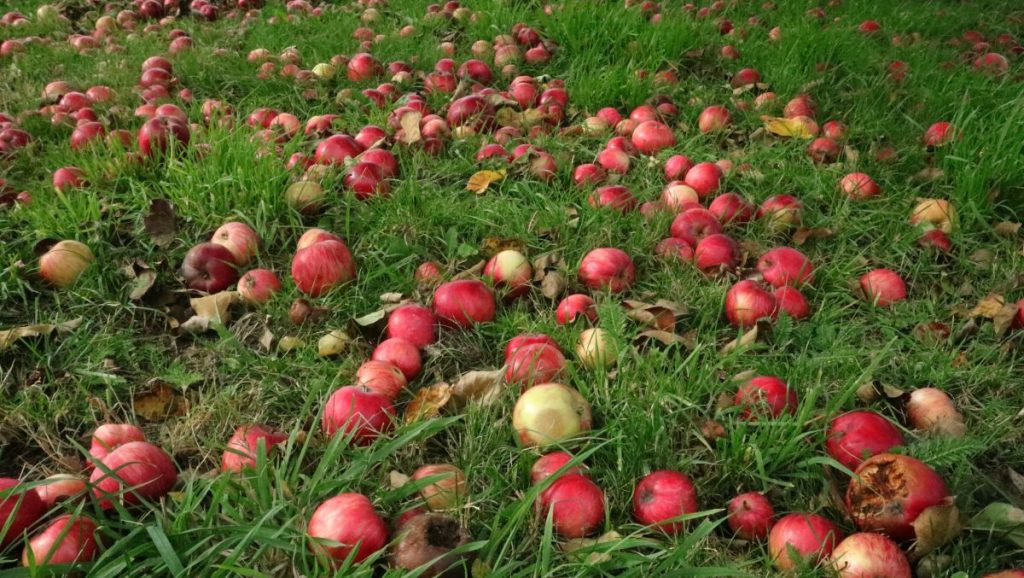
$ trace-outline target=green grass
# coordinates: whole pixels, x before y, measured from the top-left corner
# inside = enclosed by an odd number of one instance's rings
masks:
[[[438,41],[454,34],[460,63],[474,40],[507,33],[515,22],[527,22],[562,46],[548,65],[522,71],[564,79],[571,98],[567,126],[608,105],[627,112],[654,95],[667,95],[680,106],[678,145],[660,154],[749,162],[764,178],[730,177],[725,186],[757,202],[784,192],[802,198],[805,226],[833,228],[835,235],[800,246],[817,266],[809,320],[782,320],[755,346],[723,355],[718,348],[738,335],[722,316],[724,295],[736,276],[714,279],[652,255],[672,219],[595,210],[572,182],[572,167],[593,160],[605,139],[543,136],[536,141],[558,159],[558,176],[548,183],[513,175],[478,197],[464,188],[483,137],[450,142],[440,158],[395,146],[402,170],[390,196],[360,203],[337,183],[321,214],[305,218],[287,207],[282,193],[293,177],[276,156],[260,156],[243,119],[255,107],[275,107],[299,116],[340,113],[345,131],[386,122],[388,112],[335,104],[338,91],[352,86],[343,76],[311,85],[318,97],[307,101],[293,81],[277,77],[262,82],[244,56],[255,47],[300,49],[305,67],[359,49],[351,34],[360,24],[351,4],[325,5],[323,17],[269,24],[286,11],[274,0],[253,23],[178,21],[195,38],[194,50],[172,58],[176,75],[196,98],[186,111],[198,123],[202,99],[219,98],[235,106],[238,127],[194,133],[193,141],[210,143],[209,154],[127,168],[115,151],[70,151],[70,128],[37,116],[23,120],[35,142],[0,164],[0,177],[34,198],[29,206],[0,210],[0,328],[83,318],[82,325],[66,335],[26,340],[0,353],[0,474],[33,481],[73,469],[99,422],[135,422],[174,457],[182,472],[179,487],[157,505],[102,514],[93,504],[76,506],[100,519],[106,547],[87,572],[95,576],[331,576],[309,551],[304,525],[317,504],[339,492],[365,492],[387,518],[416,503],[411,488],[390,489],[389,471],[411,472],[424,463],[451,462],[465,470],[471,483],[468,504],[456,513],[475,537],[471,547],[495,576],[771,576],[765,545],[738,542],[724,529],[722,508],[732,495],[753,490],[768,492],[778,512],[817,511],[854,530],[830,497],[830,479],[842,480],[822,449],[828,417],[866,406],[904,424],[899,404],[858,401],[854,391],[870,380],[908,390],[933,385],[950,393],[967,418],[968,435],[958,440],[929,439],[907,430],[907,450],[943,474],[962,511],[970,515],[992,501],[1024,502],[1007,469],[1024,470],[1019,412],[1024,403],[1020,332],[997,338],[988,323],[963,338],[923,344],[911,332],[920,322],[947,322],[956,336],[967,321],[959,312],[993,291],[1014,300],[1024,297],[1022,239],[999,236],[991,225],[1024,218],[1024,103],[1019,56],[1001,79],[975,73],[948,41],[968,29],[1022,35],[1021,12],[1014,2],[883,2],[847,0],[822,22],[804,15],[810,3],[786,2],[767,12],[757,2],[739,2],[721,14],[749,31],[748,38],[721,37],[713,19],[697,20],[669,1],[657,26],[617,3],[567,3],[548,16],[537,2],[468,1],[481,18],[463,25],[422,19],[427,3],[391,0],[374,30],[389,36],[372,50],[381,61],[404,60],[428,71],[439,56]],[[416,266],[431,258],[453,275],[484,259],[487,237],[516,239],[531,257],[557,250],[569,265],[570,290],[580,289],[573,271],[585,252],[600,246],[619,246],[635,258],[639,277],[628,298],[674,300],[688,306],[678,330],[696,332],[696,348],[624,348],[613,376],[572,363],[566,379],[594,405],[595,429],[571,445],[607,495],[607,528],[623,535],[608,562],[592,566],[560,552],[550,527],[533,514],[528,472],[538,452],[515,446],[510,420],[516,392],[507,391],[499,403],[403,427],[370,447],[351,447],[319,435],[319,412],[331,390],[350,383],[378,337],[356,332],[351,319],[378,309],[382,293],[399,292],[428,303],[412,281]],[[279,272],[286,289],[265,307],[217,332],[193,336],[171,329],[167,307],[131,301],[124,266],[140,259],[157,271],[159,286],[182,291],[177,272],[185,252],[228,219],[249,222],[265,240],[257,264]],[[65,40],[69,24],[34,22],[23,28],[0,28],[0,41],[34,34],[54,40],[0,61],[0,111],[36,110],[44,84],[59,78],[81,88],[104,83],[117,91],[115,102],[96,110],[112,127],[137,129],[135,84],[141,61],[166,49],[166,32],[115,36],[124,52],[77,55]],[[757,68],[782,102],[806,88],[820,105],[818,120],[843,119],[860,160],[827,167],[811,164],[802,141],[765,140],[742,146],[698,134],[695,120],[705,104],[729,103],[728,75],[746,66]],[[522,332],[549,332],[570,353],[583,326],[556,326],[552,303],[535,292],[500,308],[496,321],[465,332],[443,331],[413,388],[500,366],[506,341]],[[299,295],[287,275],[295,241],[311,225],[343,235],[359,262],[359,281],[315,301],[332,312],[325,318],[297,329],[287,322],[288,305]],[[660,467],[679,469],[693,478],[703,512],[679,538],[647,531],[632,520],[631,493],[638,478]],[[795,416],[748,424],[717,402],[736,389],[730,377],[744,371],[781,376],[798,391],[802,405]],[[244,477],[215,474],[232,429],[246,422],[266,422],[292,434],[284,452]],[[56,291],[35,280],[34,244],[47,237],[80,239],[91,247],[97,260],[73,288]],[[1024,566],[1024,553],[987,535],[967,533],[939,550],[950,562],[942,577]],[[948,258],[921,251],[907,218],[916,197],[948,197],[962,216]],[[888,311],[857,300],[847,283],[875,266],[893,268],[908,281],[911,298]],[[134,414],[132,400],[155,378],[172,384],[191,400],[188,415],[150,423]],[[143,216],[157,197],[173,202],[179,227],[171,245],[158,248],[143,231]],[[615,295],[598,295],[602,326],[627,344],[644,328],[623,315]],[[834,184],[853,169],[870,173],[884,189],[880,198],[857,202],[841,197]],[[624,181],[642,201],[657,199],[663,180],[660,166],[637,160]],[[336,327],[359,336],[350,354],[337,360],[316,357],[315,340]],[[933,153],[920,146],[921,133],[937,119],[953,121],[962,138]],[[51,173],[65,164],[82,167],[92,185],[60,196],[51,189]],[[763,249],[791,243],[756,222],[728,233]],[[295,352],[264,351],[257,343],[264,321],[275,336],[296,335],[309,344]],[[760,126],[759,112],[733,109],[735,129],[746,135]],[[0,553],[0,576],[21,576],[18,547]],[[635,74],[675,69],[681,82],[665,89]],[[896,58],[909,64],[908,79],[898,86],[887,80],[887,64]],[[337,576],[382,575],[384,562],[339,569]],[[862,19],[877,18],[886,33],[868,39],[855,31]],[[706,418],[723,423],[727,436],[709,441],[699,431]],[[897,147],[897,162],[878,164],[871,150],[882,143]],[[926,183],[913,178],[926,165],[942,168],[946,176]],[[726,42],[742,51],[738,62],[718,58]],[[284,152],[312,151],[312,141],[286,143]],[[34,19],[35,1],[8,2]],[[918,41],[894,47],[888,38],[916,34]],[[768,43],[767,30],[780,25],[783,41]],[[411,22],[419,31],[410,38],[394,34]],[[990,251],[991,261],[980,265],[977,251]],[[91,28],[96,12],[75,24]]]

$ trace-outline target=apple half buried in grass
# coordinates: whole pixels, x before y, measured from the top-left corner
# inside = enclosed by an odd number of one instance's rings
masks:
[[[525,447],[537,446],[542,447],[562,442],[590,429],[591,425],[591,409],[589,403],[573,388],[557,383],[548,383],[536,385],[524,391],[515,404],[512,419],[518,441]]]
[[[148,442],[140,441],[132,441],[118,447],[103,458],[93,471],[90,480],[93,492],[103,509],[113,508],[112,500],[118,500],[127,505],[140,503],[143,499],[156,500],[166,495],[177,482],[177,468],[164,450]]]
[[[99,526],[89,517],[66,514],[55,519],[42,531],[33,536],[23,551],[22,562],[23,567],[34,568],[53,565],[66,565],[91,562],[98,553],[97,531]]]
[[[249,424],[238,427],[232,435],[222,456],[221,467],[222,472],[240,472],[248,468],[256,468],[258,451],[263,451],[265,455],[269,455],[274,447],[287,441],[289,435],[260,424]]]
[[[780,570],[790,570],[796,568],[801,562],[813,566],[822,560],[829,558],[838,542],[842,540],[844,536],[841,530],[831,521],[819,515],[810,513],[793,513],[780,518],[771,529],[768,542],[769,553],[776,568]]]
[[[533,465],[530,471],[531,483],[535,485],[540,482],[556,474],[559,470],[567,465],[573,458],[572,454],[562,451],[554,451],[546,454],[540,457]],[[570,466],[560,475],[566,475],[579,474],[586,475],[587,469],[585,465]]]
[[[784,413],[795,414],[798,404],[797,393],[782,380],[774,376],[756,376],[740,386],[734,398],[734,404],[742,408],[741,417],[748,420],[753,420],[760,416],[765,416],[776,418]]]
[[[569,539],[581,538],[596,532],[605,518],[605,497],[603,491],[588,477],[577,473],[559,477],[539,495],[534,507],[544,521],[549,514],[556,534]]]
[[[344,493],[331,498],[320,504],[310,518],[307,528],[308,535],[315,539],[308,542],[312,552],[329,557],[336,567],[351,556],[353,562],[358,563],[386,546],[388,539],[388,530],[385,523],[366,496],[355,493]]]
[[[679,534],[684,529],[684,522],[676,519],[684,515],[693,513],[698,510],[696,491],[690,479],[683,473],[671,470],[658,470],[644,477],[636,486],[633,497],[633,513],[638,522],[673,535]]]
[[[506,361],[505,381],[510,384],[519,384],[525,388],[535,384],[552,382],[562,373],[566,366],[566,360],[558,348],[546,343],[533,343],[515,349]]]
[[[907,295],[905,283],[897,273],[888,269],[876,269],[864,274],[860,279],[859,283],[865,299],[870,303],[879,307],[888,307],[897,302],[905,300]]]
[[[582,294],[573,294],[564,298],[559,304],[556,309],[556,321],[559,325],[563,325],[571,323],[580,318],[584,318],[593,323],[597,321],[598,315],[595,302],[590,296]]]
[[[24,532],[46,514],[46,507],[35,490],[22,485],[19,480],[11,478],[0,478],[0,550],[20,539]]]

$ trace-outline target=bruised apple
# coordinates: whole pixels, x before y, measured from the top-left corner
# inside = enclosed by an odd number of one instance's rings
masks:
[[[924,510],[930,507],[945,504],[950,495],[944,481],[928,464],[909,456],[884,453],[868,458],[857,468],[846,493],[846,508],[856,526],[863,531],[884,533],[898,541],[908,541],[917,537],[913,523]]]
[[[593,323],[597,321],[598,317],[596,305],[592,298],[583,294],[574,294],[566,297],[560,302],[556,309],[556,322],[560,325],[569,324],[582,317]]]
[[[356,371],[356,384],[376,393],[383,395],[393,402],[407,385],[407,380],[401,370],[391,362],[377,360],[371,360],[364,362]]]
[[[272,298],[274,294],[281,290],[282,286],[277,276],[274,272],[267,269],[254,269],[245,273],[238,282],[238,292],[242,298],[251,303],[266,303]]]
[[[433,511],[447,510],[456,507],[465,499],[468,492],[468,486],[464,472],[453,464],[430,464],[418,468],[412,475],[410,479],[414,482],[429,480],[427,484],[421,487],[419,492],[429,509]]]

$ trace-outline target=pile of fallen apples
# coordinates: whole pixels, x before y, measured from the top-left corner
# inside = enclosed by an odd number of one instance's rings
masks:
[[[544,65],[560,47],[526,24],[472,45],[473,60],[439,59],[428,72],[401,61],[382,63],[371,52],[382,36],[370,28],[381,19],[375,2],[364,2],[355,34],[362,52],[337,56],[303,70],[300,50],[252,50],[247,57],[262,78],[277,73],[305,86],[344,73],[352,84],[376,87],[339,93],[338,102],[388,112],[386,126],[365,125],[353,135],[340,133],[337,114],[322,114],[304,120],[286,111],[257,107],[238,126],[296,177],[283,194],[291,208],[309,216],[324,208],[331,176],[340,175],[341,188],[363,201],[387,196],[401,172],[393,147],[412,147],[439,156],[454,139],[483,139],[475,159],[483,167],[500,168],[519,178],[551,181],[559,171],[556,156],[530,141],[546,135],[608,137],[592,161],[574,166],[571,177],[594,209],[674,214],[668,234],[652,251],[665,258],[691,264],[712,283],[728,280],[723,316],[732,326],[745,330],[785,315],[797,320],[810,317],[815,265],[799,249],[781,244],[758,255],[751,269],[738,236],[755,220],[779,237],[800,226],[803,203],[793,195],[777,194],[758,204],[725,189],[728,178],[754,169],[727,159],[695,161],[674,151],[679,108],[669,97],[659,96],[625,114],[610,106],[569,124],[569,92],[562,80],[519,75],[519,65]],[[949,524],[957,512],[942,477],[926,463],[892,451],[905,443],[901,430],[879,413],[860,409],[835,417],[827,427],[825,451],[845,473],[852,473],[845,494],[844,512],[857,532],[847,536],[836,522],[809,511],[777,516],[767,495],[745,491],[725,504],[728,528],[743,541],[766,540],[773,564],[781,570],[828,563],[842,576],[911,577],[906,548],[930,525]],[[415,273],[417,283],[434,289],[429,306],[406,302],[388,312],[385,335],[347,385],[332,392],[322,408],[320,429],[326,438],[341,436],[347,444],[368,445],[391,432],[398,421],[396,407],[421,372],[425,350],[449,333],[493,321],[500,305],[522,297],[534,288],[535,268],[523,251],[503,250],[490,257],[478,275],[467,271],[448,281],[440,263],[424,262]],[[179,479],[175,462],[132,424],[104,424],[94,431],[86,463],[88,477],[66,474],[31,483],[0,478],[0,548],[29,536],[21,561],[27,566],[88,562],[101,552],[97,521],[84,514],[57,514],[64,505],[93,499],[101,510],[145,507],[169,494]],[[437,577],[468,569],[470,534],[454,512],[470,497],[467,476],[454,465],[425,464],[410,476],[421,501],[387,523],[367,496],[347,492],[323,501],[307,519],[312,550],[334,564],[361,561],[388,547],[391,565]],[[191,101],[191,93],[165,56],[145,59],[136,85],[138,130],[115,129],[107,104],[117,95],[111,87],[93,86],[80,93],[63,80],[49,83],[42,92],[48,103],[35,112],[71,129],[70,148],[126,155],[131,163],[162,163],[184,153],[201,157],[210,145],[201,141],[210,127],[235,127],[234,106],[211,98],[201,103],[202,123],[192,123],[184,110],[168,100]],[[540,451],[570,445],[594,425],[589,402],[574,388],[561,382],[569,363],[558,341],[544,334],[523,334],[508,342],[500,377],[519,394],[510,415],[517,444]],[[248,307],[267,307],[285,286],[275,271],[251,267],[264,243],[250,225],[232,220],[186,252],[179,271],[185,286],[196,294],[220,294],[234,287]],[[571,540],[596,535],[607,522],[606,499],[596,473],[571,454],[560,450],[540,454],[530,473],[536,511],[562,537]],[[186,11],[176,0],[136,0],[134,9],[98,17],[92,34],[70,39],[82,51],[114,46],[144,20],[140,33],[158,35],[187,13],[205,20],[259,18],[260,1],[214,2],[193,0]],[[315,308],[308,300],[322,297],[357,279],[356,260],[343,238],[314,227],[299,237],[290,261],[291,283],[306,297],[294,301],[288,316],[296,323],[307,322]],[[696,487],[684,472],[660,469],[635,482],[632,517],[654,533],[680,534],[700,510]],[[558,324],[586,324],[575,345],[575,360],[590,371],[613,368],[623,348],[617,336],[600,326],[595,297],[581,291],[563,297],[553,311]],[[842,153],[848,127],[834,119],[817,125],[818,107],[808,94],[790,98],[777,121],[812,138],[806,153],[815,164],[835,163]],[[765,422],[797,413],[797,390],[776,376],[753,376],[738,384],[732,411],[738,420]],[[639,274],[631,256],[617,247],[597,247],[580,258],[576,273],[579,290],[605,296],[628,292]],[[966,426],[951,399],[939,389],[923,388],[908,394],[905,410],[911,428],[931,435],[962,436]],[[291,437],[262,423],[238,426],[222,455],[221,471],[235,474],[255,468]],[[47,248],[38,261],[39,276],[55,288],[71,287],[95,259],[88,245],[64,239]],[[911,212],[908,225],[920,228],[921,246],[949,253],[957,211],[946,199],[921,199]],[[878,267],[859,278],[861,298],[880,308],[907,299],[907,286],[898,272]],[[650,157],[657,157],[666,182],[658,200],[643,202],[620,179]],[[0,113],[0,158],[12,156],[33,141],[14,118]],[[700,113],[696,127],[707,136],[734,130],[729,106],[712,104]],[[881,187],[866,173],[846,174],[837,189],[853,201],[882,195]],[[53,188],[64,196],[90,184],[83,170],[69,165],[53,172]],[[428,6],[426,17],[464,22],[477,16],[457,2]],[[955,139],[954,126],[939,121],[924,133],[923,146],[940,148]],[[734,109],[777,109],[777,94],[754,89]],[[999,75],[1007,69],[1006,57],[977,50],[974,66]],[[319,341],[321,354],[344,352],[348,335],[335,330]],[[732,77],[733,88],[756,87],[763,81],[758,70],[743,68]],[[168,34],[170,56],[191,49],[191,37],[176,28]],[[287,16],[323,14],[302,0],[290,1]],[[32,202],[26,193],[14,195],[0,182],[3,204]],[[723,9],[718,1],[707,8],[686,7],[700,19]],[[31,48],[9,39],[0,51],[4,57]],[[639,8],[657,23],[661,7],[646,1]],[[305,150],[284,157],[284,143],[300,142]],[[15,26],[26,17],[7,14],[3,24]],[[735,47],[725,46],[723,58],[740,58]],[[671,84],[675,75],[662,70],[655,78]],[[878,33],[878,24],[863,23],[861,33]],[[440,94],[448,100],[442,109],[430,109]],[[733,30],[732,22],[718,21],[723,35]],[[454,56],[455,44],[444,42],[442,52]],[[397,32],[404,37],[417,32],[411,24]],[[504,91],[494,87],[497,77],[509,80]],[[1016,323],[1024,325],[1024,299]],[[989,576],[1023,576],[1011,571]]]

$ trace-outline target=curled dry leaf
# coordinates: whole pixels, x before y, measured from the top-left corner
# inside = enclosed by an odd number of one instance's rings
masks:
[[[49,335],[53,333],[65,333],[75,330],[81,323],[83,318],[78,318],[73,320],[57,324],[42,324],[22,326],[6,330],[0,330],[0,351],[6,350],[19,340],[27,338],[45,335]]]
[[[935,345],[943,342],[949,339],[951,332],[950,327],[944,323],[933,321],[934,322],[921,323],[914,328],[912,334],[919,341],[925,344]]]
[[[359,317],[354,318],[354,322],[361,327],[371,327],[385,320],[390,312],[409,302],[407,299],[400,299],[397,301],[391,302],[379,309]],[[396,295],[401,296],[401,294],[394,293],[382,295],[381,300],[383,301],[386,296]]]
[[[924,509],[912,523],[917,539],[911,551],[912,557],[919,558],[950,542],[961,533],[963,526],[960,520],[960,512],[950,499],[950,503],[936,505]]]
[[[764,128],[769,132],[778,136],[805,139],[813,138],[814,134],[810,131],[810,127],[802,119],[796,118],[790,118],[763,116],[760,118],[764,123]]]
[[[720,354],[726,354],[736,349],[750,345],[756,342],[759,331],[757,324],[742,335],[731,341],[722,347],[719,351]]]
[[[804,244],[811,239],[817,239],[828,238],[834,235],[834,231],[829,228],[806,228],[800,227],[793,234],[793,243],[798,246]]]
[[[259,343],[261,347],[268,351],[272,350],[273,343],[275,338],[274,334],[268,329],[270,328],[265,328],[259,340]]]
[[[650,342],[656,342],[668,346],[677,344],[689,350],[693,350],[696,345],[696,332],[692,331],[679,335],[673,332],[654,329],[639,332],[636,339],[637,343]]]
[[[483,271],[486,265],[486,260],[480,260],[469,268],[453,276],[452,280],[470,279],[479,276]]]
[[[595,547],[608,543],[622,541],[622,536],[617,532],[613,530],[606,533],[596,538],[578,538],[570,540],[561,545],[561,549],[564,553],[572,555],[577,558],[583,558],[586,563],[591,565],[606,562],[611,560],[611,554],[606,551],[602,551]]]
[[[451,386],[451,396],[453,401],[460,406],[470,403],[486,406],[492,404],[499,399],[504,389],[504,368],[491,371],[472,371],[462,374]]]
[[[389,474],[389,485],[391,489],[399,489],[411,480],[410,476],[396,470],[392,470]]]
[[[406,423],[412,423],[420,420],[431,419],[438,416],[451,399],[452,395],[452,386],[444,382],[420,388],[405,409],[404,418]]]
[[[477,194],[481,194],[486,191],[491,184],[503,180],[508,171],[503,170],[482,170],[475,173],[470,177],[465,188]]]
[[[420,141],[422,138],[420,131],[420,122],[422,118],[422,112],[414,111],[404,113],[400,119],[400,124],[403,133],[400,140],[406,144],[413,144]]]
[[[1005,304],[1005,299],[1003,295],[990,293],[979,302],[967,315],[971,317],[982,317],[990,319],[994,318],[1001,310]]]
[[[148,421],[161,422],[173,417],[182,417],[188,412],[189,406],[188,400],[168,383],[158,379],[154,379],[149,382],[147,390],[133,397],[133,409],[135,414]]]
[[[380,301],[384,303],[395,304],[399,304],[403,303],[403,294],[398,292],[388,292],[390,293],[385,293],[380,296]]]
[[[565,275],[560,271],[551,271],[545,274],[541,282],[541,292],[543,296],[551,300],[557,300],[565,291],[567,287],[567,281]]]
[[[994,230],[996,234],[1005,237],[1016,237],[1022,227],[1021,223],[1004,221],[994,225]]]
[[[148,212],[143,219],[144,229],[156,246],[165,247],[173,241],[176,231],[176,215],[172,204],[167,199],[153,199]]]
[[[684,305],[666,300],[659,300],[653,304],[632,300],[624,300],[623,304],[627,317],[643,324],[662,331],[672,331],[675,327],[676,319],[686,314],[687,310]]]
[[[238,292],[225,291],[216,294],[190,299],[190,305],[195,314],[181,325],[181,329],[191,332],[204,332],[216,325],[223,325],[229,322],[231,317],[230,306],[238,300]]]
[[[710,441],[724,437],[725,437],[726,433],[724,426],[717,421],[708,419],[702,422],[700,428],[701,435],[705,438]]]

